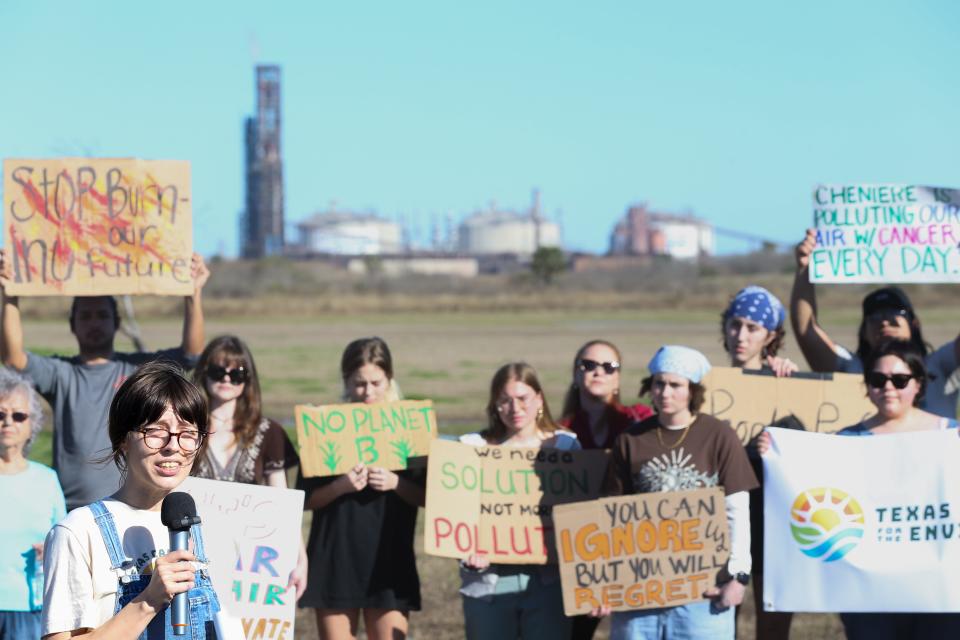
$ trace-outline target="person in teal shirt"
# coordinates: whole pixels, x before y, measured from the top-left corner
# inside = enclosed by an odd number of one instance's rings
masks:
[[[28,379],[3,367],[0,371],[0,495],[4,496],[4,514],[0,521],[0,602],[0,640],[40,637],[43,580],[42,565],[43,542],[49,529],[66,515],[63,493],[55,472],[49,467],[26,459],[26,455],[43,425],[43,415],[39,398]]]

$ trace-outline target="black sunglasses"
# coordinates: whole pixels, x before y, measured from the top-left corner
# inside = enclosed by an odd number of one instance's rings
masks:
[[[884,322],[891,324],[896,324],[898,318],[904,318],[908,321],[912,319],[909,311],[902,309],[888,308],[876,311],[868,315],[865,319],[868,324],[876,325],[880,325]]]
[[[225,375],[229,377],[229,381],[234,385],[244,384],[248,379],[248,372],[243,366],[229,369],[216,365],[209,365],[206,371],[206,375],[208,379],[214,382],[218,382],[222,380]]]
[[[620,366],[620,363],[615,361],[607,362],[600,362],[588,359],[582,358],[579,361],[578,365],[581,371],[588,372],[595,370],[598,367],[602,367],[606,374],[611,375],[619,370]]]
[[[875,371],[867,374],[866,381],[869,386],[876,389],[884,389],[887,381],[890,381],[896,389],[903,390],[914,376],[911,374],[896,374],[888,375]]]
[[[0,423],[4,422],[9,414],[13,422],[21,423],[29,419],[30,415],[28,413],[20,412],[13,412],[9,413],[0,411]]]

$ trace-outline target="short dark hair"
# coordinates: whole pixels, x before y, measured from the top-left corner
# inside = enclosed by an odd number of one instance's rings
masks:
[[[919,390],[913,401],[913,406],[919,406],[924,396],[928,381],[932,377],[927,373],[924,358],[924,353],[919,350],[914,342],[895,339],[884,339],[863,358],[863,373],[865,381],[873,370],[880,359],[886,356],[893,356],[898,358],[906,364],[919,385]]]
[[[122,446],[129,433],[136,431],[159,420],[169,406],[180,420],[195,425],[203,437],[208,433],[208,415],[207,402],[203,392],[188,380],[182,368],[169,360],[159,360],[141,366],[123,382],[112,400],[109,411],[108,428],[112,451],[111,458],[121,471],[126,470],[126,460]],[[196,455],[202,455],[207,444],[204,437]]]
[[[112,296],[78,296],[74,298],[71,304],[69,319],[69,325],[72,332],[74,328],[75,317],[79,301],[82,300],[106,300],[109,302],[114,319],[116,329],[119,329],[121,322],[118,305],[116,298]]]
[[[690,395],[688,402],[688,409],[693,413],[699,412],[705,401],[706,393],[706,387],[701,383],[696,383],[688,380]],[[652,375],[642,379],[639,395],[642,397],[651,394],[654,376]]]

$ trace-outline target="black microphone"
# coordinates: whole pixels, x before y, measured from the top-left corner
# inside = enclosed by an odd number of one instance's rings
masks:
[[[190,494],[182,492],[172,492],[165,497],[161,506],[161,523],[169,529],[170,551],[187,550],[189,546],[189,532],[192,525],[201,523],[197,514],[195,502]],[[187,592],[174,595],[171,607],[171,619],[174,635],[179,636],[185,635],[188,622],[187,601]]]

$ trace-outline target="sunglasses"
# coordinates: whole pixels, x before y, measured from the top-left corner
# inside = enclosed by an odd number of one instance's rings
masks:
[[[904,318],[909,321],[911,317],[907,310],[890,308],[877,311],[870,314],[865,318],[867,323],[878,326],[885,322],[888,324],[897,324],[897,318]]]
[[[890,381],[896,389],[901,390],[906,387],[914,376],[910,374],[896,374],[888,375],[875,371],[867,374],[866,381],[869,386],[876,389],[881,389],[885,388],[887,381]]]
[[[579,360],[578,365],[581,371],[588,372],[594,371],[598,367],[602,367],[602,368],[606,374],[611,375],[618,371],[620,367],[620,363],[615,361],[609,362],[600,362],[583,358]]]
[[[240,385],[245,383],[248,379],[248,372],[243,366],[229,369],[216,365],[211,365],[207,367],[206,374],[207,378],[214,382],[222,381],[224,376],[228,376],[230,382],[234,385]]]
[[[4,422],[8,416],[16,423],[20,423],[24,422],[29,419],[30,415],[28,413],[18,412],[7,413],[7,412],[0,411],[0,423]]]

